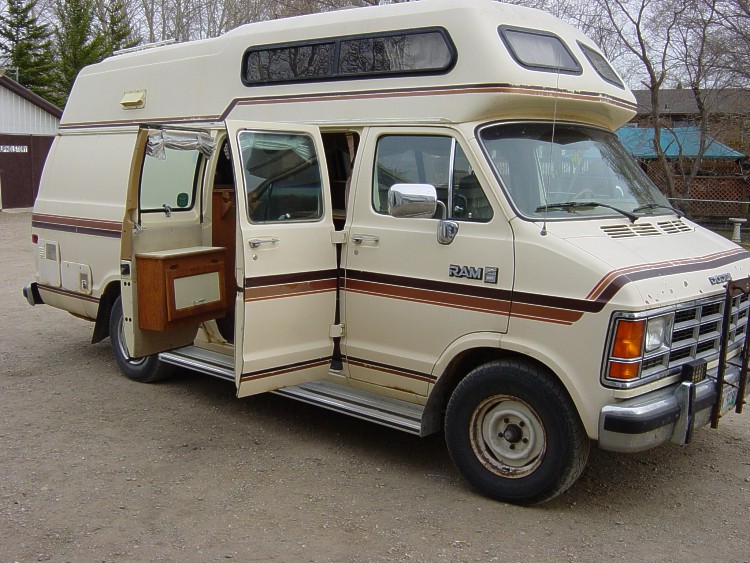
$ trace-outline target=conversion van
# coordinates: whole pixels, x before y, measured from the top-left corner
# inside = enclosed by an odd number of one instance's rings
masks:
[[[422,436],[444,430],[449,452],[462,475],[483,494],[514,503],[540,503],[566,490],[584,470],[591,442],[606,450],[634,452],[666,443],[688,444],[695,430],[742,406],[746,391],[745,355],[750,267],[749,252],[685,219],[654,187],[612,134],[635,114],[634,97],[591,39],[546,13],[484,0],[424,0],[418,2],[354,9],[246,25],[217,38],[125,52],[83,70],[76,81],[45,167],[31,222],[38,273],[23,291],[31,305],[43,303],[93,321],[93,343],[109,337],[118,366],[132,380],[152,383],[177,365],[234,382],[238,397],[269,391]]]

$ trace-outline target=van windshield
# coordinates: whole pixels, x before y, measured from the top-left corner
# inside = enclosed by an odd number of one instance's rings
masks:
[[[602,130],[565,124],[539,123],[518,123],[485,127],[480,133],[481,142],[504,189],[521,215],[531,219],[560,219],[620,215],[634,219],[640,215],[671,213],[671,207],[669,203],[625,150],[614,134]]]

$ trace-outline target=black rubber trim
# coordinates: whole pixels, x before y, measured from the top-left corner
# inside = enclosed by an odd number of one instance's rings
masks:
[[[679,408],[676,407],[668,410],[656,412],[646,417],[635,417],[631,416],[610,414],[605,416],[603,428],[607,431],[624,434],[643,434],[663,427],[673,423],[679,418]]]

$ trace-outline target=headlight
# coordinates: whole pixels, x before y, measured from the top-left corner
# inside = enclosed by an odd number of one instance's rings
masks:
[[[669,346],[669,337],[671,333],[672,315],[665,315],[653,318],[648,320],[645,339],[645,352],[648,353],[655,351],[665,346]]]

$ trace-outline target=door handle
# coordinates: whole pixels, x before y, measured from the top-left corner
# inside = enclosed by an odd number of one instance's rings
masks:
[[[379,243],[379,237],[370,235],[354,235],[351,240],[355,244],[361,244],[365,242],[372,243]]]
[[[275,244],[279,242],[279,239],[276,237],[269,237],[261,239],[260,238],[250,239],[249,242],[250,247],[254,249],[259,247],[264,244]]]

